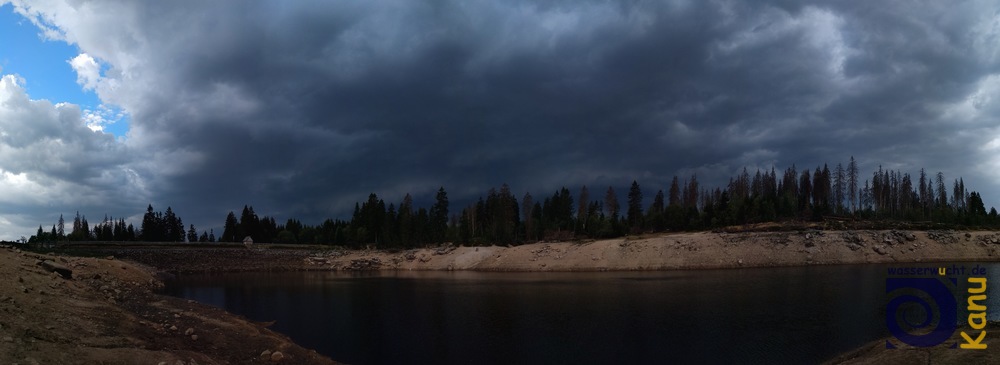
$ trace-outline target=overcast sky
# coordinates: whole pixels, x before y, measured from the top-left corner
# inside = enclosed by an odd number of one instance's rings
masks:
[[[806,168],[858,158],[864,178],[880,165],[916,174],[921,166],[951,178],[963,176],[968,187],[982,192],[987,206],[1000,206],[1000,7],[995,1],[442,1],[51,1],[4,4],[1,29],[27,29],[34,41],[13,45],[0,35],[0,236],[12,240],[78,210],[94,223],[105,215],[136,216],[150,203],[159,210],[171,206],[188,223],[218,231],[227,212],[251,203],[259,214],[319,223],[323,218],[348,218],[354,204],[373,192],[396,204],[408,191],[423,205],[442,184],[451,196],[453,213],[491,187],[507,182],[519,198],[527,191],[540,198],[565,185],[575,194],[583,183],[600,192],[612,185],[623,189],[636,178],[650,197],[674,176],[697,174],[701,182],[715,187],[743,168]],[[24,64],[53,65],[39,75],[68,75],[42,85]],[[56,45],[72,52],[42,57],[50,63],[20,61]]]

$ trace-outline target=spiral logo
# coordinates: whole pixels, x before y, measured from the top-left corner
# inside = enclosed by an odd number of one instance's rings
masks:
[[[937,278],[886,278],[886,291],[890,299],[886,308],[886,325],[891,334],[904,343],[917,347],[931,347],[944,342],[952,336],[957,327],[957,303],[953,294],[946,284]]]

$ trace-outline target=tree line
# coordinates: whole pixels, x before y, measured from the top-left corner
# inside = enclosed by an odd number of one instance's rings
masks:
[[[124,218],[115,219],[107,216],[100,222],[91,227],[86,217],[77,212],[72,225],[71,231],[67,234],[63,214],[53,226],[47,231],[40,225],[35,235],[28,238],[27,243],[58,242],[98,241],[105,242],[111,241],[126,242],[134,241],[157,242],[216,242],[214,232],[202,232],[200,236],[192,223],[186,231],[182,219],[174,213],[171,207],[167,207],[165,212],[154,211],[152,205],[148,205],[139,229],[135,228],[131,223],[126,223]]]
[[[827,164],[799,171],[794,165],[779,173],[773,169],[751,173],[745,168],[724,186],[711,189],[703,187],[695,175],[683,180],[675,175],[667,189],[657,189],[650,205],[644,205],[644,192],[638,181],[633,181],[625,195],[624,204],[613,186],[592,195],[588,186],[582,186],[575,198],[566,186],[538,199],[529,192],[518,198],[507,184],[489,190],[476,201],[450,214],[444,187],[438,190],[435,204],[429,209],[415,207],[408,193],[399,204],[388,203],[373,192],[366,201],[356,203],[351,220],[327,220],[315,227],[290,219],[282,226],[269,222],[267,232],[276,232],[274,236],[261,235],[266,242],[328,244],[350,247],[409,248],[433,243],[452,242],[471,245],[514,244],[544,240],[568,240],[582,238],[610,238],[630,234],[701,230],[736,225],[781,221],[816,221],[830,216],[868,220],[885,220],[940,223],[969,226],[1000,226],[1000,220],[995,209],[986,211],[981,194],[966,189],[963,178],[954,179],[950,190],[942,172],[930,177],[922,168],[916,180],[908,173],[880,168],[863,180],[856,162],[852,157],[847,165],[839,163],[832,168]],[[253,232],[242,228],[248,220],[251,228],[257,224],[252,214],[238,220],[231,212],[226,225],[240,232]],[[230,237],[236,242],[242,237]]]
[[[954,179],[949,185],[942,172],[929,176],[922,168],[915,178],[908,173],[880,168],[862,180],[856,161],[852,156],[847,165],[838,163],[831,169],[828,164],[800,171],[794,165],[779,173],[774,169],[750,172],[745,168],[723,187],[707,188],[702,186],[695,175],[685,179],[674,177],[667,189],[657,189],[650,205],[644,206],[644,192],[638,181],[633,181],[626,194],[623,208],[617,192],[610,186],[592,195],[588,186],[582,186],[575,198],[566,186],[538,199],[529,192],[518,198],[507,184],[489,190],[476,201],[456,211],[450,211],[447,194],[443,187],[439,188],[430,207],[416,207],[409,193],[399,203],[387,202],[372,192],[365,201],[356,203],[350,220],[328,219],[313,227],[293,218],[280,224],[272,217],[257,215],[252,206],[246,205],[238,218],[234,211],[227,214],[220,242],[239,242],[249,235],[255,242],[326,244],[349,247],[410,248],[434,243],[453,242],[472,245],[515,244],[545,240],[567,240],[583,238],[610,238],[630,234],[701,230],[736,225],[793,220],[806,221],[832,216],[858,219],[940,223],[969,226],[1000,227],[1000,219],[994,207],[987,212],[980,193],[966,189],[963,178]],[[216,242],[214,232],[198,235],[193,225],[185,233],[182,221],[168,207],[165,213],[155,212],[149,205],[140,230],[136,231],[123,220],[106,219],[91,230],[79,214],[69,235],[64,235],[62,219],[47,233],[40,228],[33,240],[76,240]]]

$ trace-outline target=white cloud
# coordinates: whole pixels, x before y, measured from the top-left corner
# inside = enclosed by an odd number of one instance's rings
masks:
[[[81,85],[84,90],[95,90],[97,87],[101,79],[100,70],[100,66],[95,59],[85,53],[82,53],[67,62],[69,63],[77,74],[77,83]]]
[[[114,109],[103,104],[100,104],[96,110],[92,110],[88,109],[83,111],[83,119],[86,127],[95,132],[104,132],[104,128],[120,121],[124,118],[124,114],[122,111]]]

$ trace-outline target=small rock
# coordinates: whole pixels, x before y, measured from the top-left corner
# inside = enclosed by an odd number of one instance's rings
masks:
[[[107,256],[106,259],[109,260],[114,260],[114,256]]]
[[[284,359],[285,356],[280,352],[279,351],[275,351],[275,352],[271,354],[271,361],[276,362],[278,362]]]
[[[881,255],[883,255],[887,254],[886,250],[882,247],[884,246],[875,246],[874,249],[875,252]]]
[[[12,337],[10,336],[6,336],[2,338],[3,342],[12,342],[14,341]]]
[[[178,328],[174,325],[172,325],[169,329],[172,331],[176,331],[177,329]]]
[[[265,350],[260,354],[260,358],[265,359],[270,358],[270,357],[272,353],[270,350]]]
[[[185,335],[191,335],[195,332],[193,328],[189,328],[185,331]]]
[[[174,316],[176,318],[180,318],[180,314],[175,313]]]
[[[194,334],[189,336],[191,337],[191,339],[195,341],[199,340],[198,339],[198,335]]]
[[[973,236],[969,233],[965,233],[965,237],[967,238],[971,238]]]
[[[741,259],[739,259],[738,262],[739,265],[743,265],[743,260]]]

